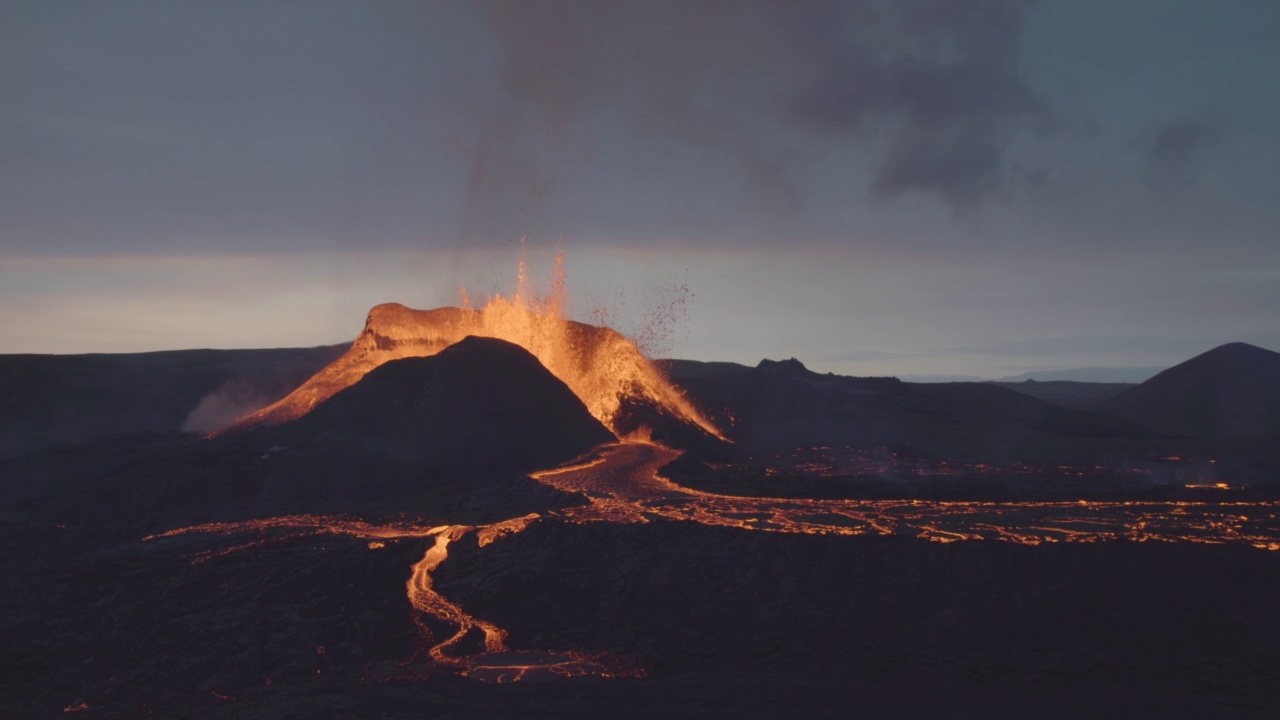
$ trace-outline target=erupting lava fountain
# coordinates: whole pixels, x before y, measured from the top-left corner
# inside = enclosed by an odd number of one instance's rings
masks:
[[[563,250],[557,256],[549,294],[540,298],[529,293],[525,260],[520,261],[515,296],[493,295],[478,309],[449,307],[417,311],[395,303],[378,305],[369,312],[365,327],[347,352],[282,400],[236,420],[230,431],[264,423],[273,424],[296,419],[386,362],[403,358],[431,356],[470,335],[502,339],[524,347],[580,398],[594,417],[619,436],[645,433],[643,428],[623,428],[620,415],[626,403],[645,403],[676,419],[694,426],[723,441],[725,436],[644,356],[635,344],[613,329],[576,322],[565,318]]]

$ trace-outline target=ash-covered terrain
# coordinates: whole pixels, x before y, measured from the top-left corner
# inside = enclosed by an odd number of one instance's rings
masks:
[[[1270,717],[1280,710],[1280,515],[1274,389],[1280,386],[1276,353],[1241,345],[1221,347],[1131,388],[1041,392],[990,383],[919,384],[811,373],[800,362],[648,364],[612,337],[546,322],[533,332],[421,342],[425,325],[369,333],[397,341],[369,346],[385,354],[298,415],[265,416],[209,438],[190,424],[235,385],[266,415],[343,356],[341,349],[6,358],[0,421],[6,432],[0,474],[4,658],[0,676],[0,713],[7,717],[782,717]],[[585,335],[602,338],[590,363],[548,359]]]

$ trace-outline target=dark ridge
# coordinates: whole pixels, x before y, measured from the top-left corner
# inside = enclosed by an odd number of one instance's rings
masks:
[[[777,361],[766,359],[762,359],[756,368],[757,370],[782,375],[798,375],[810,372],[800,361],[793,357],[785,360]]]
[[[1064,408],[1094,412],[1105,412],[1105,402],[1136,385],[1132,383],[1092,382],[1061,380],[1041,380],[1027,379],[1019,382],[991,381],[991,384],[1024,394]]]
[[[11,457],[55,446],[142,433],[177,433],[201,403],[229,414],[257,409],[286,395],[344,352],[345,345],[308,348],[247,350],[190,350],[121,354],[48,355],[28,354],[0,356],[0,457]]]
[[[530,353],[517,345],[497,339],[470,336],[433,356],[391,361],[371,371],[358,383],[338,393],[305,416],[267,432],[281,444],[338,444],[424,463],[432,472],[526,471],[559,463],[616,438],[590,414],[579,398]]]
[[[689,379],[710,377],[718,375],[752,372],[753,368],[733,362],[715,361],[710,362],[674,359],[663,359],[654,362],[671,381],[678,385]]]
[[[1280,353],[1238,342],[1220,346],[1162,372],[1151,379],[1112,398],[1103,405],[1108,412],[1170,435],[1209,437],[1222,436],[1248,437],[1280,434]]]
[[[738,453],[823,445],[887,446],[933,457],[1019,459],[1070,439],[1152,438],[1155,434],[1139,425],[1111,416],[1060,407],[1015,391],[987,383],[905,383],[894,377],[861,378],[810,372],[797,360],[763,361],[754,369],[726,363],[667,362],[673,377],[734,443]]]

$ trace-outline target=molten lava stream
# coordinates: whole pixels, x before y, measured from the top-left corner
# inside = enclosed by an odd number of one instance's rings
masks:
[[[567,492],[583,492],[592,504],[550,514],[575,522],[603,521],[628,523],[660,518],[750,530],[800,534],[905,535],[937,542],[992,540],[1031,545],[1060,542],[1144,541],[1247,544],[1263,549],[1280,549],[1280,503],[1266,501],[1242,503],[1171,502],[973,502],[902,500],[814,500],[726,496],[683,488],[658,475],[658,470],[679,455],[679,451],[647,443],[630,442],[598,448],[592,456],[575,464],[531,474],[534,479]]]
[[[407,583],[408,595],[411,604],[417,611],[458,626],[458,630],[446,640],[430,647],[429,654],[432,659],[445,664],[459,664],[459,659],[448,654],[448,650],[459,643],[468,632],[475,628],[482,630],[485,637],[485,648],[488,653],[506,652],[505,631],[490,623],[477,619],[463,611],[461,607],[443,597],[433,589],[431,574],[448,556],[447,550],[449,542],[462,536],[468,528],[461,526],[451,526],[435,537],[434,543],[421,560],[412,567],[412,575]],[[420,625],[424,633],[430,633],[429,629]]]
[[[946,543],[984,540],[1033,545],[1049,542],[1152,541],[1244,544],[1280,551],[1280,503],[1128,502],[975,502],[819,500],[727,496],[686,489],[660,476],[658,471],[681,454],[635,433],[632,441],[600,447],[576,463],[531,474],[536,480],[563,491],[586,495],[590,504],[547,513],[546,518],[574,522],[638,523],[661,519],[757,531],[798,534],[894,535]],[[479,310],[468,307],[419,311],[396,304],[375,306],[350,349],[286,398],[238,421],[234,427],[283,422],[300,417],[382,364],[401,358],[433,355],[469,335],[495,337],[523,346],[573,391],[594,417],[621,437],[619,418],[625,403],[637,402],[724,441],[724,436],[643,355],[634,343],[611,329],[573,322],[566,317],[562,253],[557,259],[551,292],[541,299],[528,293],[525,262],[520,263],[517,292],[510,298],[494,295]],[[413,568],[405,588],[426,648],[404,663],[410,667],[419,662],[489,682],[509,682],[536,676],[635,676],[643,674],[609,655],[510,649],[504,629],[470,614],[434,589],[432,574],[447,560],[449,545],[474,532],[481,548],[541,520],[536,514],[479,527],[460,525],[431,526],[407,522],[378,525],[354,518],[299,515],[262,520],[196,525],[145,538],[151,540],[197,533],[226,537],[250,535],[252,539],[198,553],[194,561],[326,533],[369,540],[371,549],[392,538],[430,538],[433,542]],[[467,636],[482,633],[484,650],[466,653]],[[452,631],[438,642],[431,626],[443,624]]]
[[[1280,502],[948,502],[909,500],[812,500],[724,496],[681,488],[657,473],[680,453],[654,444],[634,442],[603,446],[576,463],[531,474],[536,480],[565,491],[585,494],[590,504],[547,513],[546,518],[576,523],[595,522],[638,523],[664,519],[759,531],[797,534],[898,535],[945,543],[987,540],[1029,545],[1058,542],[1146,541],[1245,544],[1271,551],[1280,550]],[[483,526],[428,526],[407,522],[379,525],[352,518],[303,515],[229,523],[211,523],[172,530],[143,540],[155,540],[196,533],[228,537],[253,533],[256,539],[196,554],[193,563],[271,543],[324,534],[344,535],[378,542],[395,538],[432,538],[432,544],[413,568],[405,589],[427,649],[404,663],[414,666],[423,654],[432,665],[487,682],[510,682],[537,676],[594,677],[643,676],[643,672],[608,654],[510,649],[506,631],[495,624],[475,617],[434,589],[432,574],[448,557],[449,545],[474,532],[480,548],[521,531],[544,517],[533,514]],[[461,651],[466,636],[474,631],[484,634],[484,650],[469,654]],[[427,619],[457,629],[437,643]]]
[[[434,662],[453,668],[462,675],[489,682],[512,682],[539,675],[570,677],[611,677],[640,674],[622,670],[623,664],[601,654],[528,650],[512,651],[506,644],[506,631],[493,624],[468,614],[457,604],[445,598],[434,590],[431,574],[448,557],[448,545],[471,531],[477,531],[479,545],[483,546],[503,536],[521,531],[539,516],[532,515],[482,527],[452,526],[437,535],[434,544],[414,567],[407,586],[410,603],[420,615],[417,624],[425,639],[433,635],[420,616],[428,616],[458,627],[450,637],[429,647],[427,653]],[[451,654],[475,628],[483,632],[485,650],[468,656]]]
[[[382,540],[397,538],[434,538],[421,560],[413,565],[406,589],[419,632],[426,644],[424,653],[415,654],[404,665],[414,665],[423,654],[433,663],[462,675],[488,682],[510,682],[542,675],[565,677],[605,677],[642,676],[644,672],[630,668],[629,664],[606,654],[561,651],[511,650],[506,643],[506,630],[472,615],[434,590],[432,574],[448,557],[448,545],[474,531],[481,548],[504,536],[520,532],[540,516],[533,514],[479,527],[461,525],[427,526],[405,523],[378,525],[352,518],[303,515],[225,523],[211,523],[181,528],[143,538],[148,541],[192,534],[208,534],[225,537],[256,533],[258,539],[196,554],[192,562],[198,564],[217,557],[245,550],[325,534],[349,536],[371,541],[370,548],[379,547]],[[476,629],[484,635],[484,650],[470,655],[456,652],[466,636]],[[442,641],[436,642],[427,618],[457,629]]]

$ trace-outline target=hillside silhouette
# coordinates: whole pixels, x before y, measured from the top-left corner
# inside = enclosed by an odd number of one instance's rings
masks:
[[[253,427],[208,440],[189,435],[139,436],[86,443],[71,451],[53,449],[0,462],[0,471],[14,480],[4,485],[0,505],[62,520],[162,526],[182,522],[303,512],[418,513],[469,519],[498,519],[566,504],[570,497],[525,478],[524,472],[565,462],[614,436],[590,414],[574,394],[524,349],[498,339],[468,337],[434,356],[388,362],[295,422]]]
[[[310,348],[247,350],[189,350],[123,354],[54,355],[25,354],[0,356],[0,457],[13,456],[49,447],[140,433],[206,432],[285,396],[342,353],[341,345]]]
[[[675,360],[664,363],[672,378],[722,425],[741,450],[778,450],[815,444],[844,444],[904,446],[926,451],[982,457],[1001,456],[1040,438],[1144,438],[1152,433],[1131,422],[1099,414],[1064,408],[991,383],[906,383],[892,377],[861,378],[811,372],[797,359],[780,361],[763,360],[754,368],[732,363],[705,363]]]
[[[354,385],[339,392],[302,418],[263,431],[263,435],[284,446],[317,446],[398,458],[423,464],[428,472],[527,471],[563,462],[616,437],[589,413],[577,396],[524,348],[498,339],[469,336],[434,355],[393,360],[374,369]]]
[[[1161,372],[1151,379],[1117,395],[1102,405],[1106,411],[1166,434],[1185,436],[1266,436],[1280,433],[1280,354],[1245,343],[1232,343],[1220,346]]]

